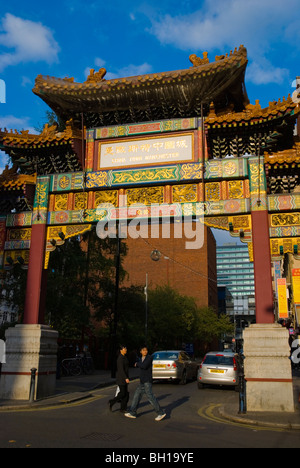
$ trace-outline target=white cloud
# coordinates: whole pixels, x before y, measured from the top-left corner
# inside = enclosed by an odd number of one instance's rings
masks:
[[[150,31],[162,44],[170,44],[180,49],[195,53],[206,50],[225,53],[243,43],[247,48],[250,61],[256,62],[249,73],[249,79],[259,82],[268,83],[283,80],[288,70],[270,64],[267,59],[274,49],[283,45],[293,45],[297,47],[295,43],[295,30],[299,38],[300,24],[300,18],[296,13],[299,9],[299,0],[240,0],[205,0],[201,8],[191,14],[174,16],[168,15],[150,18],[152,23]]]
[[[113,72],[109,72],[109,66],[106,61],[100,58],[96,58],[94,61],[95,67],[99,69],[100,68],[105,67],[107,70],[107,74],[105,75],[105,79],[108,80],[116,79],[125,77],[136,76],[144,74],[151,73],[152,71],[152,66],[146,62],[140,65],[131,64],[125,67],[119,69]],[[85,79],[89,76],[91,67],[87,67],[84,72]]]
[[[111,79],[115,79],[124,77],[128,77],[141,75],[151,73],[152,71],[152,66],[146,62],[140,65],[135,65],[131,64],[116,71],[115,73],[110,72],[109,71],[105,77],[107,80]]]
[[[22,87],[33,86],[33,84],[32,79],[26,76],[22,76],[22,80],[21,85]]]
[[[95,65],[100,68],[105,66],[105,62],[106,64],[105,60],[101,59],[103,58],[97,57],[95,60]]]
[[[0,55],[0,71],[3,71],[6,67],[16,65],[20,63],[29,62],[45,61],[50,64],[58,61],[58,53],[60,49],[58,44],[54,39],[52,31],[41,23],[23,19],[8,13],[2,18],[0,30],[0,44],[10,50]]]
[[[9,159],[8,155],[4,152],[0,150],[0,174],[2,174],[6,166],[6,165],[10,165],[9,160]]]
[[[275,67],[267,60],[261,58],[259,63],[257,62],[252,62],[249,66],[247,72],[247,79],[256,85],[260,85],[273,83],[281,85],[285,82],[289,80],[289,70],[284,68]]]
[[[33,134],[37,134],[38,132],[32,127],[30,127],[29,122],[30,118],[28,117],[23,117],[19,118],[12,115],[8,115],[6,116],[0,116],[0,129],[5,130],[3,129],[7,129],[8,131],[17,129],[15,130],[19,131],[24,130],[29,130],[29,133]]]

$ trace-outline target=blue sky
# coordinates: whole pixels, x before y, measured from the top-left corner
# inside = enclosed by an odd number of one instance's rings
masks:
[[[251,104],[258,98],[264,108],[272,100],[281,98],[294,91],[293,82],[299,74],[300,28],[299,0],[183,0],[176,2],[169,0],[100,0],[96,1],[70,0],[54,0],[50,2],[10,0],[0,3],[0,78],[6,83],[6,103],[0,103],[0,128],[33,130],[45,123],[45,113],[48,107],[32,93],[35,78],[39,74],[61,77],[69,76],[80,82],[85,81],[90,68],[107,68],[106,78],[110,78],[190,68],[189,54],[208,51],[211,62],[217,56],[243,44],[248,50],[249,62],[246,78],[246,85]]]
[[[228,52],[241,44],[247,47],[249,58],[246,85],[251,102],[259,98],[264,108],[272,100],[280,98],[293,92],[292,82],[299,73],[300,27],[299,0],[183,0],[176,2],[169,0],[103,0],[93,1],[71,0],[53,0],[49,2],[11,0],[0,5],[0,78],[6,82],[6,104],[0,104],[0,127],[32,130],[44,122],[47,106],[31,92],[37,74],[60,77],[71,76],[80,82],[84,81],[90,68],[107,68],[107,78],[190,68],[189,55],[193,53],[201,54],[205,49],[213,62],[215,55]]]

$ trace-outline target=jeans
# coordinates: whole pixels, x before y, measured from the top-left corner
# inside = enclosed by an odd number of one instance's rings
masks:
[[[153,394],[152,387],[152,383],[140,383],[135,392],[132,402],[130,410],[130,413],[135,416],[137,415],[137,409],[142,398],[145,393],[148,399],[148,400],[153,407],[157,414],[161,415],[165,413],[164,412],[160,406],[156,398]]]

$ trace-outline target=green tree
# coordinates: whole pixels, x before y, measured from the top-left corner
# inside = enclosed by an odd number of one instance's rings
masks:
[[[71,339],[80,339],[84,327],[92,327],[91,320],[91,315],[110,331],[114,317],[114,298],[115,290],[117,239],[107,239],[103,240],[98,238],[94,229],[82,237],[77,236],[66,240],[64,244],[51,253],[48,272],[46,300],[46,311],[45,322],[50,325],[59,332],[60,337]],[[27,278],[27,272],[19,265],[15,265],[10,271],[5,272],[2,284],[2,296],[8,306],[15,307],[19,312],[19,318],[21,323],[24,310]],[[121,243],[120,258],[120,283],[124,280],[126,273],[122,266],[122,261],[127,252],[125,244]],[[126,291],[122,290],[120,303],[125,302]],[[127,312],[121,315],[124,325]],[[129,290],[128,297],[133,297],[133,292]]]
[[[61,337],[68,338],[80,338],[83,327],[90,326],[91,311],[100,321],[106,319],[105,310],[99,306],[104,304],[106,300],[112,303],[111,296],[114,286],[115,264],[114,260],[115,240],[102,240],[98,238],[94,229],[82,237],[75,237],[67,240],[63,246],[57,248],[50,256],[49,270],[47,286],[47,297],[46,308],[48,321],[59,332]]]
[[[3,308],[7,307],[13,309],[17,314],[21,322],[24,314],[25,296],[26,292],[27,276],[27,270],[19,264],[14,264],[11,269],[7,271],[3,271],[3,274],[1,284],[1,303]]]
[[[58,132],[62,132],[66,129],[66,125],[64,120],[60,117],[53,111],[49,110],[48,109],[45,113],[45,122],[41,124],[39,123],[38,127],[34,129],[40,133],[44,130],[46,123],[50,126],[56,125],[57,126],[57,130]]]
[[[159,348],[164,349],[168,348],[181,347],[183,343],[192,343],[197,344],[200,349],[204,350],[211,345],[214,341],[219,340],[222,336],[233,332],[233,327],[229,317],[223,315],[219,317],[214,310],[208,307],[199,308],[194,298],[183,295],[169,286],[161,286],[149,292],[149,344],[154,348]]]
[[[118,240],[112,238],[102,239],[98,238],[95,229],[88,234],[87,245],[87,263],[86,278],[87,294],[86,299],[92,310],[92,314],[95,319],[102,323],[102,326],[107,327],[112,332],[114,317],[116,282],[116,270],[118,246]],[[126,243],[120,242],[120,253],[119,284],[123,283],[126,273],[123,267],[123,260],[127,253]],[[121,299],[119,296],[119,306],[121,303]]]
[[[61,337],[79,339],[83,328],[91,325],[91,316],[110,329],[113,322],[115,283],[115,272],[117,244],[117,240],[108,238],[104,240],[98,238],[94,228],[82,237],[75,237],[67,240],[63,246],[59,247],[52,253],[50,258],[47,291],[47,302],[46,307],[48,320],[55,329],[59,331]],[[125,246],[121,246],[121,256],[120,279],[124,278],[125,272],[122,266],[122,259],[126,252]]]
[[[168,286],[161,286],[152,291],[149,291],[149,338],[153,346],[161,348],[181,347],[182,342],[192,342],[195,336],[195,326],[198,309],[194,298],[182,295],[177,291]]]
[[[215,340],[220,339],[225,335],[232,334],[234,330],[234,326],[231,322],[229,317],[225,315],[218,316],[213,309],[208,307],[199,309],[197,317],[196,326],[196,335],[198,339],[202,344],[204,348]]]
[[[142,287],[134,286],[127,288],[121,288],[119,295],[119,314],[118,337],[119,342],[125,341],[129,349],[138,349],[145,341],[145,325],[146,321],[145,306],[145,297]]]
[[[59,247],[52,253],[50,257],[47,287],[46,310],[46,322],[50,324],[54,329],[58,331],[61,338],[80,339],[83,326],[89,325],[89,310],[84,301],[85,283],[84,278],[84,274],[86,267],[86,255],[81,248],[80,241],[78,238],[67,239],[64,245]]]

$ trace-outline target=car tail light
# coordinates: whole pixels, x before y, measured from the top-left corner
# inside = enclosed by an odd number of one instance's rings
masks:
[[[177,366],[176,363],[173,363],[172,366],[174,368],[178,367]]]
[[[237,364],[235,358],[233,358],[234,370],[235,371],[237,371]]]
[[[200,365],[200,369],[202,369],[202,365],[204,364],[206,357],[206,355]]]

